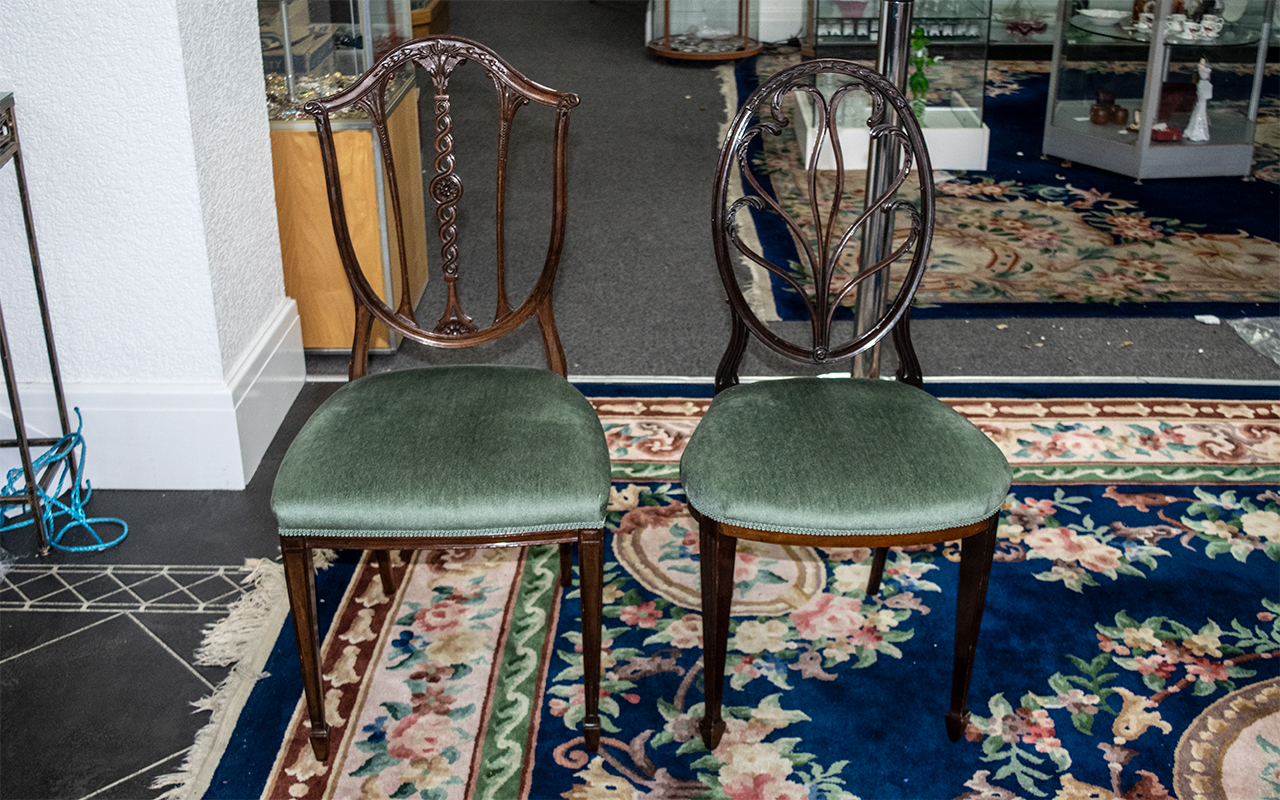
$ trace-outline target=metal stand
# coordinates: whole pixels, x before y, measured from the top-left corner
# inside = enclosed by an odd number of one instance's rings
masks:
[[[880,33],[876,69],[905,94],[909,59],[909,45],[913,13],[913,0],[882,0],[880,12]],[[871,139],[866,182],[866,198],[880,197],[899,171],[900,150],[895,140],[883,137]],[[864,270],[876,264],[892,251],[894,230],[891,218],[877,215],[868,219],[863,231],[860,255],[860,269]],[[869,278],[857,291],[856,318],[860,334],[865,332],[863,325],[878,318],[888,298],[889,276],[882,271]],[[868,352],[854,357],[851,367],[853,377],[879,377],[880,346],[878,344]],[[886,109],[886,123],[892,123],[893,109]],[[930,176],[921,175],[920,180],[929,180]]]
[[[71,432],[58,364],[36,241],[33,219],[26,185],[12,94],[0,94],[0,169],[12,160],[14,164],[37,297],[61,430],[63,437]],[[56,467],[56,462],[48,466],[40,476],[34,475],[31,447],[53,447],[61,438],[32,438],[28,437],[19,397],[13,361],[2,313],[0,310],[0,364],[3,370],[16,438],[0,440],[0,448],[18,448],[25,479],[25,494],[0,495],[0,505],[28,505],[38,539],[38,553],[42,556],[49,555],[51,531],[46,530],[38,487],[47,488]],[[73,454],[67,458],[73,485],[79,484],[79,473]]]

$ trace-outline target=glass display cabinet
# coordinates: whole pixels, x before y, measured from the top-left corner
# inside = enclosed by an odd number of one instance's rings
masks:
[[[875,59],[874,47],[879,41],[879,2],[875,0],[807,0],[805,34],[802,44],[802,54],[809,56],[864,58]],[[914,25],[923,28],[937,54],[951,59],[953,47],[981,49],[985,62],[985,44],[988,37],[991,12],[991,0],[915,0],[913,13]],[[962,58],[972,55],[957,51],[956,56]]]
[[[1148,178],[1246,176],[1250,174],[1262,78],[1275,0],[1156,0],[1145,4],[1124,2],[1072,11],[1072,0],[1060,0],[1043,142],[1043,154],[1087,164],[1141,180]]]
[[[759,38],[759,0],[651,0],[646,27],[646,40],[648,49],[658,55],[679,59],[724,60],[742,58],[758,54],[762,48]]]
[[[983,121],[990,0],[917,0],[914,10],[907,90],[914,100],[934,168],[985,170],[990,132]],[[874,67],[879,33],[880,4],[874,0],[809,0],[807,53],[815,57],[848,58]],[[869,109],[850,103],[841,106],[838,123],[845,160],[851,163],[866,151],[868,136],[866,125]],[[797,133],[807,136],[806,160],[816,137],[812,105],[801,102]],[[819,156],[820,169],[834,168],[834,156],[826,148]],[[818,86],[828,98],[838,86]],[[864,96],[856,92],[850,99]]]
[[[334,238],[314,121],[301,110],[306,101],[345,89],[386,52],[413,37],[410,0],[259,0],[258,12],[286,293],[298,302],[304,346],[314,350],[349,350],[354,330],[353,302]],[[339,161],[345,174],[357,176],[347,192],[348,217],[356,250],[371,285],[398,301],[399,283],[391,280],[393,264],[399,262],[394,236],[388,236],[389,197],[384,188],[380,146],[363,114],[351,113],[333,124]],[[420,161],[401,169],[421,171],[417,106],[419,94],[412,69],[407,68],[390,84],[386,100],[397,164],[403,157]],[[408,226],[415,233],[405,241],[412,264],[410,290],[419,298],[427,280],[425,228]],[[398,194],[406,213],[425,214],[425,197],[421,183],[407,181]],[[384,351],[398,344],[381,324],[375,324],[373,345]]]

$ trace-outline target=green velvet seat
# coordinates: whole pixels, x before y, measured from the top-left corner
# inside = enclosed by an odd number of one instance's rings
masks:
[[[348,384],[338,389],[306,422],[280,464],[272,496],[297,644],[313,755],[324,762],[330,750],[312,556],[316,548],[359,548],[374,554],[388,603],[398,598],[391,552],[434,548],[457,549],[558,545],[561,588],[572,584],[576,546],[582,631],[583,713],[581,744],[591,753],[599,748],[604,528],[611,473],[603,427],[589,402],[566,380],[567,365],[553,313],[554,282],[566,234],[569,117],[579,98],[532,82],[484,45],[459,37],[430,36],[396,45],[346,89],[303,105],[315,122],[336,248],[354,300],[354,329]],[[354,111],[374,127],[389,218],[385,227],[394,274],[375,288],[365,276],[385,274],[382,262],[361,263],[348,223],[351,203],[343,199],[343,177],[361,173],[339,157],[333,128]],[[375,323],[396,337],[433,348],[453,350],[489,344],[534,320],[546,357],[546,369],[511,366],[431,366],[368,376],[369,354]],[[553,122],[552,149],[517,153],[516,170],[529,165],[536,152],[550,156],[550,227],[535,237],[514,235],[507,228],[508,153],[517,115]],[[450,80],[459,68],[474,73],[464,86],[493,90],[495,137],[482,133],[455,151]],[[417,140],[389,130],[390,102],[420,103],[402,87],[429,86],[432,103],[422,106]],[[495,180],[496,202],[465,204],[463,175]],[[417,243],[435,234],[439,248],[427,264]],[[435,273],[420,300],[411,289],[429,267]],[[473,318],[477,300],[494,310],[490,321]],[[476,267],[491,272],[487,281],[467,283]],[[425,207],[413,202],[420,186],[426,190]],[[526,288],[523,298],[508,291],[508,286]],[[459,151],[472,156],[458,169]],[[358,209],[365,220],[376,210]]]
[[[727,131],[716,175],[711,218],[716,264],[731,312],[728,344],[715,376],[716,395],[682,453],[681,478],[698,531],[703,619],[705,710],[699,729],[706,748],[716,749],[727,728],[722,711],[738,540],[797,547],[867,548],[872,551],[864,597],[879,595],[890,548],[959,544],[960,558],[950,704],[944,715],[947,736],[957,742],[968,720],[967,699],[998,530],[999,512],[1010,488],[1011,469],[999,448],[971,423],[923,390],[923,374],[910,337],[910,308],[928,261],[935,215],[932,170],[924,137],[909,100],[882,74],[846,59],[812,59],[774,74],[747,97]],[[751,171],[757,149],[769,138],[807,143],[806,176],[787,180],[802,202],[783,204]],[[830,373],[846,370],[851,377],[805,377],[742,384],[738,373],[752,339],[776,354]],[[793,295],[791,306],[806,311],[809,325],[782,325],[762,317],[744,287],[746,262],[753,266],[751,279],[785,283]],[[850,105],[868,109],[869,156],[843,152],[848,141],[830,135],[848,124],[839,110]],[[789,230],[791,249],[739,230],[748,214],[757,232],[771,226]],[[893,381],[880,380],[881,348],[891,340],[898,357]],[[818,175],[824,147],[841,168]],[[812,114],[795,114],[796,103],[807,105]],[[784,159],[795,148],[779,144]]]
[[[314,413],[293,442],[279,470],[271,501],[282,535],[388,536],[493,536],[519,532],[599,528],[604,522],[611,469],[601,423],[589,402],[563,378],[542,368],[460,366],[406,370],[369,376],[343,386]],[[424,463],[430,467],[406,470],[400,465]]]
[[[693,434],[681,459],[681,476],[688,499],[701,514],[723,523],[763,530],[818,535],[904,534],[939,530],[986,520],[999,509],[1007,495],[1012,472],[1000,449],[977,428],[945,404],[918,388],[894,381],[798,378],[739,385],[720,392]]]

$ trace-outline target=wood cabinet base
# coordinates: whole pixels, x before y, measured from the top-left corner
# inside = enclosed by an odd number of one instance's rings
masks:
[[[280,127],[271,131],[274,178],[286,293],[297,301],[302,326],[303,344],[308,349],[350,349],[354,332],[354,304],[335,243],[317,137],[314,130]],[[375,169],[372,131],[364,128],[334,131],[335,143],[343,177],[347,217],[356,254],[371,286],[386,298],[389,282],[391,294],[387,302],[394,308],[399,299],[399,281],[388,281],[384,268],[381,207],[389,207],[389,201],[378,204],[379,183]],[[407,175],[421,174],[417,112],[418,89],[410,89],[388,119],[398,171]],[[427,282],[426,231],[424,225],[407,225],[405,231],[411,290],[416,304]],[[423,186],[419,181],[407,181],[400,188],[400,199],[407,219],[425,219]],[[386,242],[390,250],[385,261],[398,273],[399,255],[393,225]],[[386,328],[379,323],[374,326],[372,347],[392,347]]]

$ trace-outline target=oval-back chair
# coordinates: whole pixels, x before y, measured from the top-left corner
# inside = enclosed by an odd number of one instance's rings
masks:
[[[968,687],[995,541],[998,512],[1010,486],[1010,469],[1000,450],[973,425],[925,391],[908,330],[909,307],[926,265],[934,220],[932,174],[924,138],[907,99],[882,75],[849,61],[820,58],[779,72],[750,95],[730,126],[718,164],[712,219],[716,262],[726,290],[732,318],[729,344],[716,375],[716,396],[683,452],[680,476],[700,529],[701,588],[704,617],[706,711],[701,730],[706,746],[714,748],[726,729],[721,712],[737,541],[875,550],[865,597],[878,594],[889,548],[963,540],[951,703],[945,715],[948,734],[954,741],[964,728]],[[739,367],[751,336],[781,355],[822,368],[865,358],[891,333],[898,355],[897,379],[805,377],[740,384]],[[857,137],[839,134],[842,106],[857,103],[865,109],[864,140],[880,142],[884,191],[859,203],[846,155]],[[763,320],[743,291],[744,263],[756,267],[756,281],[774,276],[798,296],[810,322],[798,340],[786,336],[796,330]],[[798,263],[784,264],[776,236],[743,237],[741,219],[748,213],[787,231]],[[804,178],[776,182],[799,190],[784,203],[757,170],[780,167],[799,174],[801,165],[784,163],[789,148],[797,163],[809,148]],[[762,165],[762,142],[801,121],[794,146],[788,138],[769,142],[778,159]],[[825,150],[834,157],[835,173],[818,170]],[[748,243],[774,241],[769,250]],[[849,639],[834,642],[832,647],[853,646]],[[914,185],[915,200],[902,196]]]

